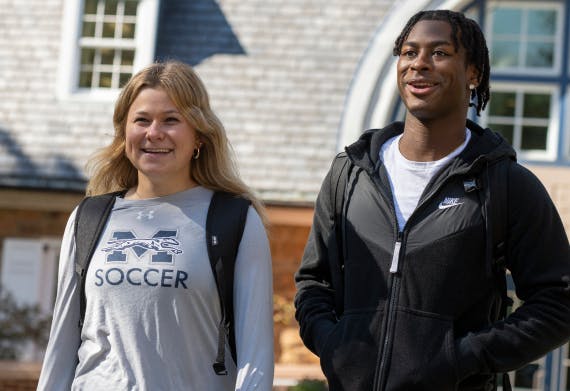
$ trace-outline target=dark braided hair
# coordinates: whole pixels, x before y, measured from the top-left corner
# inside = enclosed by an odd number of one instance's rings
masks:
[[[456,50],[459,50],[459,43],[465,49],[466,55],[466,64],[475,66],[478,73],[479,81],[479,85],[471,93],[471,100],[476,98],[476,104],[471,101],[470,106],[476,108],[477,116],[485,108],[490,97],[490,92],[489,81],[490,75],[489,54],[485,38],[477,22],[467,17],[462,13],[448,10],[431,10],[427,11],[420,11],[410,18],[406,25],[394,43],[393,56],[399,56],[404,42],[406,40],[415,24],[422,20],[445,21],[451,26],[453,43]]]

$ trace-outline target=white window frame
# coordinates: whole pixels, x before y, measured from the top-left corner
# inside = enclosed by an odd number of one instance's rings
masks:
[[[558,141],[560,136],[559,115],[560,102],[558,85],[532,83],[524,84],[520,82],[493,82],[491,88],[491,93],[496,92],[510,92],[518,95],[524,93],[545,93],[551,95],[551,100],[550,111],[548,121],[548,131],[545,151],[535,150],[530,150],[524,151],[517,148],[516,141],[520,139],[521,125],[526,124],[533,125],[533,123],[525,121],[522,115],[522,100],[517,98],[515,114],[512,118],[514,121],[515,131],[513,135],[514,146],[517,151],[518,158],[522,160],[545,161],[556,161],[558,150]],[[489,107],[481,115],[482,123],[487,127],[489,122]]]
[[[570,380],[567,375],[570,367],[570,355],[569,357],[570,348],[570,344],[566,344],[548,354],[552,355],[551,356],[550,381],[550,387],[545,391],[554,391],[567,390],[570,385]]]
[[[492,11],[493,7],[524,9],[551,10],[555,10],[557,17],[557,30],[554,36],[554,54],[553,67],[511,67],[506,67],[500,68],[496,66],[492,66],[492,73],[499,75],[520,75],[545,76],[560,75],[561,71],[561,51],[555,49],[561,48],[564,41],[563,33],[565,13],[565,4],[561,2],[543,1],[545,2],[497,1],[492,1],[488,3],[486,11],[486,23],[485,34],[491,55],[494,36],[492,30],[493,22]],[[526,35],[515,38],[525,46],[528,42]],[[519,56],[525,56],[524,50],[519,53]]]
[[[570,385],[570,379],[568,376],[568,371],[570,368],[570,343],[568,344],[567,344],[562,347],[563,359],[562,369],[563,373],[561,375],[560,373],[560,378],[561,384],[567,388],[568,389]]]
[[[565,94],[564,101],[561,105],[565,110],[565,119],[563,128],[560,130],[564,132],[564,137],[562,142],[564,142],[561,159],[567,162],[570,161],[570,126],[568,123],[570,116],[570,96],[567,94],[570,94],[570,85],[567,85],[565,89],[566,89]]]
[[[81,49],[80,45],[84,0],[65,0],[64,5],[62,27],[61,46],[58,71],[57,95],[60,100],[96,100],[113,101],[117,98],[119,89],[99,88],[78,88]],[[135,54],[132,72],[136,72],[145,66],[153,62],[157,31],[160,0],[139,0],[137,11],[137,27],[135,31]]]

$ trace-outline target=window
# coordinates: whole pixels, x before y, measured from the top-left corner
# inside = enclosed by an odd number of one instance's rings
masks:
[[[557,151],[557,133],[553,129],[558,128],[558,112],[557,107],[558,95],[555,89],[551,86],[500,84],[492,84],[491,97],[488,107],[483,113],[486,125],[502,134],[517,151],[521,159],[530,160],[555,160]]]
[[[491,3],[488,9],[488,17],[487,36],[491,59],[491,68],[497,72],[516,72],[520,73],[529,72],[547,74],[560,71],[560,51],[555,49],[561,47],[562,37],[562,26],[563,4],[543,2],[526,4],[518,3]]]
[[[134,58],[136,49],[135,38],[136,19],[138,0],[86,0],[83,12],[82,30],[79,42],[80,52],[79,88],[119,88],[129,79],[133,72]]]
[[[56,293],[58,266],[58,258],[61,240],[57,238],[32,239],[24,238],[3,238],[2,242],[1,265],[0,285],[4,291],[12,296],[16,303],[20,305],[38,305],[41,316],[48,316],[52,314]],[[33,344],[28,344],[22,347],[20,360],[41,360],[44,346],[37,346]]]
[[[523,162],[537,162],[568,163],[570,152],[558,145],[569,144],[568,137],[564,135],[565,111],[560,108],[565,94],[568,71],[563,67],[565,40],[563,32],[566,10],[564,1],[489,1],[485,9],[484,28],[490,52],[491,70],[491,97],[488,107],[482,114],[481,122],[502,134],[516,150],[519,158]]]
[[[106,97],[115,98],[118,90],[136,71],[153,61],[159,0],[69,0],[65,3],[65,10],[62,37],[62,53],[60,59],[59,89],[58,94],[60,98],[79,97]],[[143,22],[145,28],[140,28]]]

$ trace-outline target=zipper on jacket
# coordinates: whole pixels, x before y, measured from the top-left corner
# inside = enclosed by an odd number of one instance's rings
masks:
[[[390,268],[389,272],[393,274],[398,272],[399,262],[399,257],[401,245],[401,234],[399,234],[398,237],[397,241],[395,243],[393,255]]]
[[[387,384],[387,379],[389,366],[391,359],[395,328],[396,310],[402,278],[401,271],[402,261],[403,259],[402,246],[403,244],[405,249],[404,233],[410,225],[418,211],[422,209],[427,202],[432,199],[438,191],[456,176],[452,174],[436,185],[432,184],[431,188],[419,202],[414,211],[406,223],[402,231],[397,230],[397,238],[394,247],[394,251],[390,266],[391,286],[388,303],[386,309],[386,319],[382,326],[384,338],[381,342],[381,347],[379,359],[377,363],[374,381],[373,390],[378,391],[384,391]],[[393,211],[395,217],[395,207]],[[396,228],[398,223],[396,218]]]
[[[392,277],[392,281],[388,304],[386,310],[386,320],[383,324],[384,328],[384,338],[380,354],[380,360],[377,365],[373,390],[381,390],[385,388],[387,369],[391,355],[392,343],[395,325],[395,316],[401,281],[401,275],[399,274],[400,258],[400,253],[403,237],[403,232],[399,231],[397,237],[394,247],[394,252],[390,268],[390,272]]]

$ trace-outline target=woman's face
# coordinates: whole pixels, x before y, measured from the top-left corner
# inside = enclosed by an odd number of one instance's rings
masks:
[[[169,188],[173,191],[184,190],[194,184],[190,176],[190,168],[194,151],[200,144],[196,131],[189,124],[164,90],[160,88],[143,88],[133,102],[128,111],[125,131],[125,152],[127,157],[138,171],[139,185],[144,184]]]

